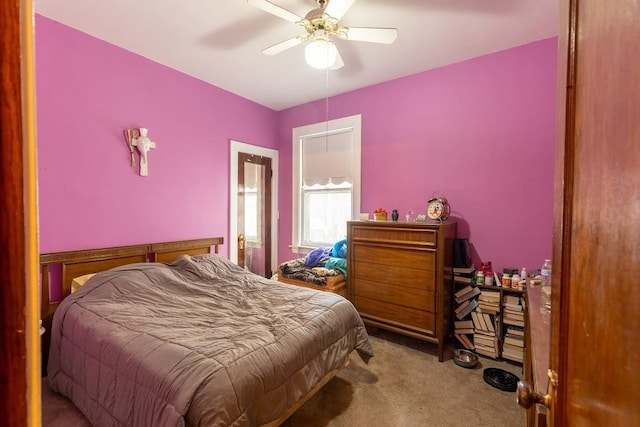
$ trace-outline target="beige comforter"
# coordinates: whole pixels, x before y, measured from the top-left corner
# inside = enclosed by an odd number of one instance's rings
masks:
[[[260,425],[277,419],[316,385],[326,373],[341,366],[355,348],[366,361],[372,354],[366,331],[358,314],[349,301],[338,295],[286,285],[254,275],[239,268],[221,256],[212,254],[193,257],[183,256],[171,264],[133,264],[98,274],[79,290],[62,301],[54,316],[48,371],[51,388],[70,398],[92,424],[101,426]]]

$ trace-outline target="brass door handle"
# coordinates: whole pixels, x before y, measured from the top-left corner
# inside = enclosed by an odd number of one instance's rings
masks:
[[[518,404],[522,407],[526,409],[530,408],[535,404],[539,403],[547,407],[549,407],[551,399],[551,396],[547,394],[543,395],[538,394],[534,391],[532,386],[526,381],[519,381],[517,385],[517,392],[516,396]]]
[[[552,405],[558,384],[558,376],[556,372],[550,369],[546,372],[549,379],[547,390],[547,394],[541,395],[535,392],[530,384],[526,381],[519,381],[517,387],[517,394],[516,396],[518,404],[525,409],[531,408],[535,404],[541,404],[551,411],[552,409]]]
[[[245,238],[244,234],[240,234],[238,237],[238,249],[243,251],[245,243]]]

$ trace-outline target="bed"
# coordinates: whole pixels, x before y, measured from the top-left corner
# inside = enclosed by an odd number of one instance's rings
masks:
[[[94,425],[247,425],[279,425],[343,367],[354,350],[366,361],[373,354],[362,321],[349,301],[334,294],[283,284],[257,276],[238,267],[217,253],[218,238],[42,255],[43,301],[43,319],[53,314],[48,365],[48,380],[52,389],[68,397]],[[62,286],[64,299],[60,302],[49,301],[49,265],[62,264]],[[71,284],[75,278],[97,272],[81,288],[70,294]]]

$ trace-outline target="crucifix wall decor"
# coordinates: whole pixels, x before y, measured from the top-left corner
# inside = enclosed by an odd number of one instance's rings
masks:
[[[150,140],[147,135],[148,131],[146,128],[140,128],[138,129],[134,128],[125,130],[125,137],[127,141],[131,155],[131,167],[135,167],[135,159],[133,147],[137,147],[140,157],[140,176],[148,176],[148,153],[151,149],[156,148],[156,143]]]

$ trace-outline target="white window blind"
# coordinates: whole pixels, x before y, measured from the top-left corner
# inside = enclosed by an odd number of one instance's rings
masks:
[[[338,185],[353,182],[352,175],[353,152],[352,131],[343,131],[326,135],[322,135],[305,137],[302,141],[302,171],[303,185],[306,187],[319,186],[325,186],[329,184]]]

